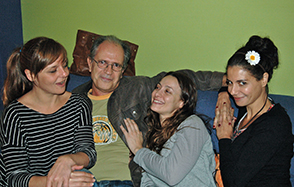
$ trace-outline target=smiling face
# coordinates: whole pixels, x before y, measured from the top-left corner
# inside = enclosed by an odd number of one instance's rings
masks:
[[[183,102],[181,99],[181,92],[182,92],[178,82],[176,78],[170,75],[164,77],[156,87],[152,94],[151,106],[151,110],[158,113],[161,121],[165,120],[167,118],[171,117],[177,109],[183,107]]]
[[[108,67],[104,69],[99,68],[96,63],[95,61],[90,58],[87,58],[90,73],[91,71],[91,77],[93,81],[92,90],[92,94],[97,96],[101,95],[105,95],[110,93],[113,92],[118,85],[121,78],[122,78],[123,70],[122,70],[118,72],[112,70],[112,66],[108,64]],[[124,57],[124,52],[123,48],[119,45],[112,42],[106,41],[105,41],[99,45],[97,49],[96,56],[95,54],[94,58],[97,62],[101,61],[105,61],[106,63],[111,64],[117,63],[118,64],[123,65]]]
[[[69,73],[69,71],[67,65],[67,61],[62,60],[64,59],[62,55],[57,59],[57,60],[52,63],[48,65],[42,70],[36,76],[30,73],[29,70],[26,70],[26,75],[30,81],[34,83],[34,85],[33,89],[38,89],[43,91],[43,92],[55,94],[63,94],[65,91],[66,87],[66,83]]]
[[[264,99],[266,96],[265,86],[267,85],[267,73],[265,73],[264,78],[258,81],[255,77],[250,74],[250,72],[240,66],[229,66],[227,70],[227,79],[228,89],[229,93],[233,96],[235,101],[238,106],[252,106],[257,105],[257,106],[264,102]]]

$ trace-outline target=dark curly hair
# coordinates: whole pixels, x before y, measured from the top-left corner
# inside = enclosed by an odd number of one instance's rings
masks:
[[[237,50],[233,55],[228,61],[226,69],[230,66],[240,66],[249,71],[257,80],[261,80],[263,76],[264,73],[267,72],[269,76],[268,79],[268,83],[271,79],[273,74],[273,70],[277,68],[278,68],[279,63],[278,54],[278,49],[270,39],[266,37],[262,38],[259,36],[253,35],[255,36],[251,36],[249,40],[246,44],[246,45]],[[254,51],[260,54],[260,60],[259,64],[254,66],[249,64],[245,58],[245,54],[249,51]]]

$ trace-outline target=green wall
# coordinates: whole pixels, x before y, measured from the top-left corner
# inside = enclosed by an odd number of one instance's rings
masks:
[[[64,45],[68,52],[70,64],[72,60],[72,54],[75,44],[77,30],[81,29],[104,35],[113,34],[122,39],[138,44],[139,48],[135,62],[137,75],[145,75],[152,76],[162,71],[166,71],[187,68],[195,70],[209,70],[224,71],[227,60],[238,48],[245,44],[251,35],[255,34],[263,36],[269,36],[275,43],[280,51],[280,67],[275,72],[270,84],[270,93],[290,95],[294,96],[294,67],[292,59],[292,49],[294,45],[294,0],[288,0],[199,0],[103,0],[52,0],[48,1],[36,0],[22,0],[23,32],[25,42],[33,37],[40,36],[52,37]]]

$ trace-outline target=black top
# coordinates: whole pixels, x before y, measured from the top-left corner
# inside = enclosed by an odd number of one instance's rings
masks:
[[[258,118],[242,133],[233,141],[229,139],[222,139],[219,141],[220,153],[220,166],[223,182],[226,187],[235,187],[254,186],[258,187],[267,186],[267,187],[272,186],[278,187],[287,186],[291,187],[289,170],[290,168],[290,161],[293,155],[293,146],[294,138],[292,134],[292,126],[289,117],[284,109],[280,104],[276,104],[271,110],[263,114]],[[238,124],[239,120],[246,112],[246,108],[240,108],[238,118],[235,124]]]

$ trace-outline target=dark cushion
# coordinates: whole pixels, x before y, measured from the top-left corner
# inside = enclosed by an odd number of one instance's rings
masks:
[[[89,76],[84,76],[72,74],[70,74],[68,78],[67,84],[67,88],[66,90],[70,92],[75,88],[78,86],[91,80],[91,77]]]

